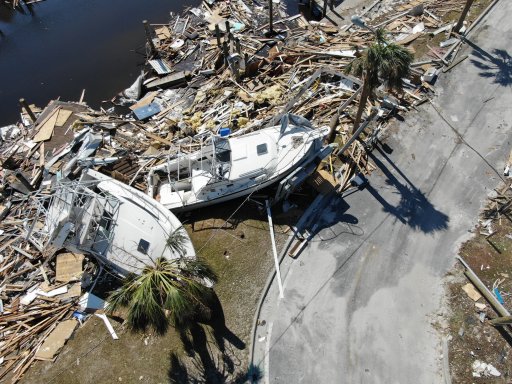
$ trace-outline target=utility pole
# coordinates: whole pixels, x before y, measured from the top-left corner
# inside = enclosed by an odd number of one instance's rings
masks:
[[[146,39],[149,44],[151,51],[151,53],[154,53],[156,50],[155,46],[153,42],[151,31],[149,26],[147,20],[143,20],[144,30],[145,28]]]
[[[459,31],[462,27],[467,14],[468,13],[471,6],[474,1],[475,0],[467,0],[463,10],[457,23],[453,31],[458,33]]]
[[[269,0],[269,34],[272,35],[273,35],[273,0]]]

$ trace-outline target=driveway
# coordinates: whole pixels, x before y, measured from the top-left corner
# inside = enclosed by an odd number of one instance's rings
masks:
[[[512,43],[512,24],[507,21],[512,12],[512,3],[503,1],[498,3],[469,38],[471,42],[462,53],[470,56],[437,82],[434,104],[445,120],[427,102],[416,112],[412,112],[391,133],[385,144],[374,151],[372,157],[378,169],[371,175],[369,189],[329,201],[317,223],[320,229],[298,260],[286,260],[284,267],[285,298],[277,301],[277,289],[273,285],[259,317],[267,322],[257,328],[257,345],[254,362],[262,368],[267,383],[443,383],[441,337],[437,330],[442,322],[443,277],[452,266],[459,246],[468,237],[487,195],[497,186],[511,147],[512,99],[512,60],[509,55]]]

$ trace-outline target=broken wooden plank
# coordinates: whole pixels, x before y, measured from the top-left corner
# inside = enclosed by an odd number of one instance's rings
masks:
[[[56,124],[60,107],[56,107],[51,113],[39,126],[37,133],[32,140],[35,142],[39,142],[49,140],[53,134],[53,131]]]
[[[186,82],[186,72],[182,71],[175,73],[171,74],[159,79],[154,80],[146,84],[146,88],[150,89],[158,87],[170,87],[180,85]]]
[[[55,124],[56,127],[60,127],[64,126],[64,125],[72,114],[74,112],[66,109],[61,109],[59,110],[57,120]]]

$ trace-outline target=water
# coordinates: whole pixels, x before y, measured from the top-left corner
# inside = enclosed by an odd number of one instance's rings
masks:
[[[79,101],[82,90],[86,89],[85,100],[91,107],[98,108],[102,100],[107,100],[130,85],[140,73],[145,58],[143,49],[145,36],[142,21],[146,19],[151,23],[168,23],[170,12],[181,13],[186,6],[198,6],[201,0],[46,0],[27,8],[23,5],[24,13],[13,10],[0,2],[0,126],[16,122],[19,118],[18,100],[22,97],[42,108],[52,99],[59,97],[65,101]],[[289,14],[296,14],[298,9],[296,0],[284,0]]]
[[[31,7],[32,14],[24,7],[25,15],[0,4],[0,86],[0,126],[16,122],[19,117],[18,101],[22,96],[30,103],[43,107],[51,100],[60,96],[62,100],[77,101],[85,88],[85,102],[97,108],[102,100],[109,99],[132,83],[138,75],[144,60],[144,32],[142,20],[146,19],[151,23],[165,23],[169,21],[169,12],[181,12],[185,6],[197,6],[201,0],[46,0]]]

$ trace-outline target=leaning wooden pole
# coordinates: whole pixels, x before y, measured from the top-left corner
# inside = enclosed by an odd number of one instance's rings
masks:
[[[454,29],[452,30],[455,32],[459,32],[463,25],[463,23],[471,6],[474,1],[475,0],[467,0],[462,12],[456,25]]]
[[[351,95],[349,99],[348,99],[338,108],[336,112],[332,117],[330,121],[329,132],[326,140],[328,144],[330,144],[334,142],[336,135],[336,130],[337,126],[339,123],[339,118],[341,114],[348,105],[353,102],[357,95],[361,92],[362,88],[361,86],[360,88]]]
[[[494,308],[501,317],[508,317],[511,315],[508,311],[496,298],[483,283],[478,277],[464,260],[459,256],[455,257],[461,262],[465,269],[464,273],[468,278],[479,290],[482,294],[487,300]]]
[[[370,88],[368,82],[367,74],[365,73],[363,77],[362,91],[355,119],[352,131],[354,133],[359,126],[363,112],[366,107],[366,105],[368,98],[370,94]]]
[[[149,44],[151,51],[151,53],[154,53],[156,50],[152,37],[150,28],[147,20],[143,20],[144,30],[145,28],[146,39]]]
[[[21,107],[26,111],[33,123],[35,123],[36,119],[36,117],[35,115],[28,104],[24,98],[20,98],[19,101]]]

